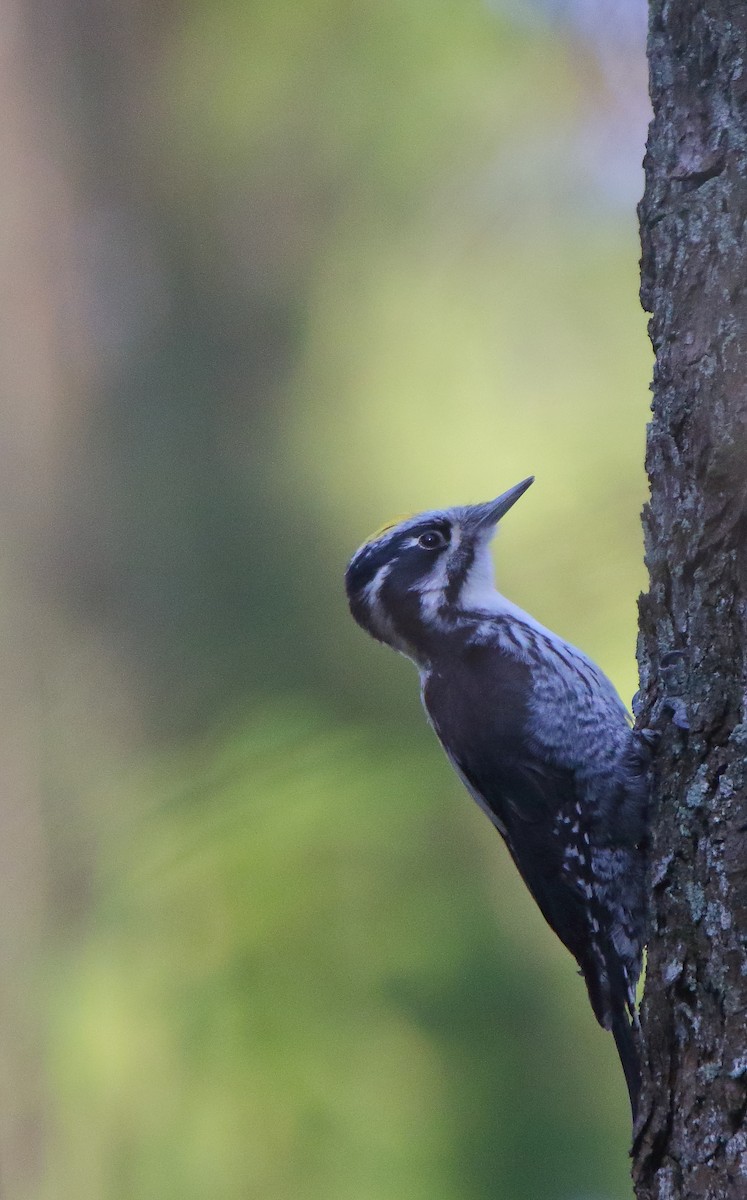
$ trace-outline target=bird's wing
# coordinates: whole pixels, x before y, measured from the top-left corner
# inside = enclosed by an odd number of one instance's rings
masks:
[[[488,779],[479,765],[463,761],[459,763],[460,772],[475,799],[493,818],[521,875],[547,921],[569,950],[579,959],[588,943],[589,927],[588,897],[584,886],[588,872],[584,867],[591,856],[579,812],[572,773],[548,767],[540,768],[536,762],[523,761],[512,755],[510,763],[503,762],[501,771],[491,771]]]
[[[527,732],[527,699],[530,693],[529,667],[489,647],[482,647],[463,668],[453,662],[442,676],[434,672],[424,683],[423,698],[432,724],[448,755],[472,796],[498,828],[518,869],[547,922],[577,960],[585,976],[595,1014],[602,1024],[609,1025],[609,975],[618,973],[617,955],[607,943],[610,915],[602,910],[594,884],[592,853],[593,836],[575,772],[568,766],[557,764]],[[613,983],[613,990],[625,992],[622,976]]]

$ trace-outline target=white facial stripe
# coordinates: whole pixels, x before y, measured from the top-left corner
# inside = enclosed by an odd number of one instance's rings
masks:
[[[421,610],[424,615],[433,616],[438,610],[443,602],[443,597],[447,582],[447,564],[445,556],[441,556],[426,579],[414,586],[421,599]]]
[[[379,603],[379,599],[381,588],[386,578],[392,570],[392,564],[390,561],[379,568],[372,579],[363,590],[362,594],[367,604],[373,611]]]
[[[369,610],[372,626],[385,641],[403,654],[409,655],[409,647],[398,635],[394,625],[388,616],[380,598],[381,589],[394,564],[390,562],[379,568],[373,578],[363,590],[362,595]]]
[[[448,561],[453,552],[458,549],[460,542],[460,532],[459,527],[455,525],[452,530],[448,552],[439,554],[430,573],[414,587],[420,596],[422,613],[429,618],[437,613],[443,602],[444,594],[448,581]],[[413,539],[415,545],[418,539]]]
[[[363,590],[362,594],[370,614],[372,623],[383,635],[391,637],[392,627],[380,599],[381,588],[392,569],[393,564],[389,562],[379,568],[372,579]]]

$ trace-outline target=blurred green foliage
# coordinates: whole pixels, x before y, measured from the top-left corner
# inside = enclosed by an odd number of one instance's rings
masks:
[[[164,18],[137,101],[112,118],[113,94],[90,41],[79,81],[86,161],[106,157],[108,186],[131,206],[144,256],[136,329],[109,346],[69,454],[57,532],[75,569],[60,565],[54,601],[77,630],[63,686],[48,702],[58,747],[53,762],[59,907],[36,975],[49,1080],[47,1168],[38,1200],[613,1200],[627,1196],[628,1102],[611,1040],[597,1028],[572,963],[535,911],[492,829],[459,789],[421,717],[413,669],[364,638],[346,613],[341,574],[355,545],[393,513],[490,498],[531,472],[538,482],[509,518],[498,542],[499,583],[510,596],[600,661],[628,701],[635,687],[635,600],[644,580],[639,526],[649,357],[637,298],[635,217],[606,198],[579,150],[586,122],[610,105],[591,48],[558,27],[524,23],[476,0],[296,0],[286,3],[191,0]],[[91,746],[91,714],[121,688],[148,732],[136,753],[112,717],[106,738]],[[92,699],[75,691],[100,640],[114,658]],[[110,127],[133,159],[95,148]]]
[[[46,989],[52,1001],[50,1057],[59,1113],[47,1196],[283,1198],[561,1196],[610,1184],[616,1173],[609,1147],[617,1144],[623,1174],[625,1109],[612,1077],[611,1049],[586,1010],[583,987],[531,908],[493,838],[484,850],[466,798],[456,804],[447,768],[431,749],[390,737],[385,754],[378,738],[326,720],[298,701],[248,715],[245,726],[209,764],[195,751],[186,778],[168,789],[164,777],[186,769],[162,767],[159,778],[142,783],[140,804],[130,788],[121,799],[121,817],[99,859],[90,924],[73,938]]]

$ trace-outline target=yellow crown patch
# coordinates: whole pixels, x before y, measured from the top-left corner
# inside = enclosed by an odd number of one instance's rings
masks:
[[[404,521],[409,519],[413,514],[402,514],[392,519],[380,527],[367,537],[364,544],[368,544],[377,540],[384,534]]]

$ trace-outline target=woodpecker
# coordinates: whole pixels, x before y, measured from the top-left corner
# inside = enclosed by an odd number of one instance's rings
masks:
[[[495,590],[490,543],[499,522],[534,481],[530,476],[491,502],[424,512],[382,528],[357,550],[347,568],[345,583],[352,616],[370,635],[411,659],[420,671],[422,700],[430,723],[459,778],[504,839],[519,872],[549,925],[577,960],[597,1021],[614,1035],[635,1119],[640,1077],[634,1031],[636,985],[640,975],[646,920],[645,882],[650,739],[632,728],[626,709],[607,676],[588,658]]]

